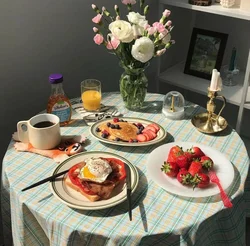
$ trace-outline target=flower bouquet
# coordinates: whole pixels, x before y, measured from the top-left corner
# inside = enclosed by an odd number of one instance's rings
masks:
[[[97,45],[104,45],[110,52],[118,57],[120,66],[124,69],[124,71],[120,79],[120,90],[125,106],[129,109],[133,110],[141,108],[145,99],[147,90],[148,82],[144,72],[149,65],[151,60],[155,57],[163,55],[166,51],[174,42],[171,38],[172,22],[168,18],[170,14],[170,11],[166,9],[163,13],[160,20],[150,25],[148,22],[146,17],[149,11],[149,5],[145,5],[145,0],[140,0],[139,12],[133,11],[137,0],[122,0],[122,2],[128,10],[127,20],[123,20],[122,21],[118,5],[114,5],[114,15],[104,7],[100,9],[96,5],[92,4],[92,9],[96,12],[96,16],[91,20],[99,27],[94,27],[93,30],[95,32],[94,41]]]

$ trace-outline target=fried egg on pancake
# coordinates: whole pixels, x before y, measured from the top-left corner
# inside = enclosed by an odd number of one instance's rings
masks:
[[[137,135],[138,128],[134,125],[130,123],[126,122],[117,122],[116,125],[117,123],[120,127],[119,129],[115,129],[109,128],[110,135],[116,137],[114,138],[119,138],[125,141],[128,141],[132,139],[136,139]]]

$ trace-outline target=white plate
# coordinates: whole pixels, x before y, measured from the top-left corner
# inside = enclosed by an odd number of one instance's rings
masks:
[[[92,135],[100,141],[106,143],[122,146],[146,146],[155,144],[161,141],[165,138],[167,134],[164,128],[162,127],[158,124],[152,121],[147,120],[139,118],[123,117],[119,117],[119,119],[122,119],[129,122],[130,123],[142,123],[145,128],[148,125],[153,123],[158,125],[160,128],[160,129],[157,134],[157,137],[154,139],[150,141],[144,142],[139,142],[133,143],[118,141],[109,140],[101,137],[96,131],[96,130],[99,126],[105,122],[107,122],[111,120],[109,119],[105,119],[97,122],[91,126],[90,131]]]
[[[78,192],[67,186],[64,181],[67,174],[58,178],[54,181],[50,183],[50,187],[54,195],[61,201],[70,207],[85,210],[96,210],[108,208],[116,205],[126,200],[127,198],[126,183],[125,181],[120,184],[116,187],[112,193],[111,198],[104,200],[97,201],[93,202],[90,201]],[[131,173],[131,190],[133,194],[138,184],[139,178],[138,172],[135,166],[133,165],[125,159],[115,154],[110,153],[106,152],[96,151],[90,151],[74,155],[63,162],[53,171],[52,175],[61,172],[70,168],[74,165],[88,158],[95,157],[117,158],[122,161],[130,167]]]
[[[232,182],[234,178],[234,171],[233,166],[229,160],[220,152],[208,146],[202,144],[190,142],[173,142],[161,146],[152,151],[149,156],[147,160],[147,174],[154,182],[167,191],[174,194],[185,197],[206,197],[215,195],[219,193],[219,190],[216,184],[211,183],[208,187],[204,189],[196,188],[193,191],[193,188],[180,184],[176,178],[171,178],[161,171],[161,167],[166,160],[169,152],[170,148],[176,145],[181,147],[185,150],[191,148],[192,146],[196,146],[200,147],[202,151],[214,161],[214,168],[224,190],[228,188]]]

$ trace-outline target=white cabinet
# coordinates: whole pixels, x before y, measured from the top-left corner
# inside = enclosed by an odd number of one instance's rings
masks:
[[[225,8],[218,4],[214,4],[210,6],[198,6],[189,4],[187,0],[159,0],[159,15],[161,15],[164,9],[173,6],[191,11],[192,13],[189,20],[185,19],[185,24],[190,27],[189,32],[192,32],[192,29],[196,23],[195,20],[197,11],[211,14],[211,19],[215,14],[227,19],[225,19],[225,24],[229,18],[232,24],[232,17],[233,21],[237,21],[237,27],[240,29],[242,21],[247,28],[246,29],[250,36],[250,12],[241,10],[239,7]],[[231,87],[224,86],[221,94],[224,95],[229,103],[239,106],[238,116],[236,130],[239,134],[241,126],[244,108],[250,109],[250,91],[249,87],[250,71],[250,39],[245,41],[245,37],[241,42],[245,42],[245,48],[242,52],[246,57],[246,61],[241,69],[240,75],[238,77],[238,85]],[[207,95],[207,89],[210,83],[210,81],[182,73],[184,70],[185,60],[175,63],[169,65],[167,69],[162,69],[162,60],[159,59],[158,79],[159,79],[158,83],[167,83],[205,95]],[[232,33],[236,32],[233,29]],[[182,16],[178,17],[182,19]],[[188,44],[189,40],[187,40]]]

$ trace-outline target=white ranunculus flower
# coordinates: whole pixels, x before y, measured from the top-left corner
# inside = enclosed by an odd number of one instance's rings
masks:
[[[171,39],[171,34],[169,33],[165,35],[162,33],[159,35],[160,40],[161,38],[162,40],[162,41],[164,44],[168,44]]]
[[[145,63],[150,60],[153,56],[154,52],[154,44],[151,39],[150,39],[147,37],[142,37],[138,39],[137,39],[132,47],[132,49],[131,53],[134,58],[139,61],[143,63]]]
[[[126,21],[120,20],[116,20],[109,24],[109,29],[114,37],[118,39],[122,42],[126,43],[130,43],[134,38],[132,27],[130,23]]]
[[[143,28],[145,28],[145,27],[148,23],[148,22],[145,17],[146,16],[143,16],[138,13],[133,12],[129,12],[129,14],[127,16],[128,20],[132,23],[137,25]]]
[[[142,36],[144,32],[145,29],[141,27],[138,25],[132,25],[132,28],[134,37]]]

